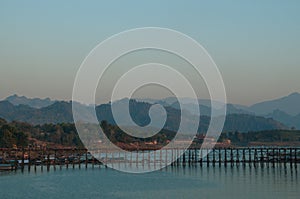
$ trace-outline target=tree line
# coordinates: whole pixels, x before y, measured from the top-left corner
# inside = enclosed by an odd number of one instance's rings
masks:
[[[80,147],[84,147],[78,135],[74,123],[47,124],[39,125],[33,125],[23,122],[8,122],[0,118],[0,148],[25,147],[35,145],[38,140],[41,143],[52,143],[63,146]],[[242,133],[237,131],[235,132],[226,132],[221,134],[218,141],[231,140],[231,143],[236,146],[246,146],[252,142],[260,142],[273,143],[275,144],[279,142],[300,142],[300,131],[294,130],[270,130],[264,131]],[[112,125],[103,120],[100,124],[107,137],[115,144],[138,143],[155,142],[160,145],[166,145],[169,141],[173,139],[176,134],[175,132],[167,130],[162,130],[154,136],[144,139],[131,136],[125,133],[116,125]]]

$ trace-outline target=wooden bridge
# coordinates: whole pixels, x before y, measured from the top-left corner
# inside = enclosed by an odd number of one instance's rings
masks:
[[[185,151],[182,149],[165,149],[156,151],[150,150],[143,150],[135,151],[135,155],[130,154],[129,156],[116,151],[112,151],[104,150],[95,152],[93,150],[94,157],[86,149],[70,148],[57,149],[49,148],[42,148],[4,149],[0,149],[0,168],[13,170],[19,168],[23,170],[26,168],[29,170],[38,168],[43,170],[44,168],[48,170],[52,167],[55,169],[64,167],[68,168],[95,167],[96,165],[103,166],[108,162],[112,165],[126,164],[130,166],[134,165],[138,167],[152,164],[160,166],[164,165],[173,167],[180,166],[221,166],[248,165],[256,166],[261,165],[275,166],[277,164],[283,164],[283,165],[297,168],[297,166],[300,162],[300,148],[278,147],[253,147],[249,148],[216,148],[211,150],[207,149],[191,148]],[[146,152],[153,152],[151,156]],[[6,166],[11,165],[10,168]]]

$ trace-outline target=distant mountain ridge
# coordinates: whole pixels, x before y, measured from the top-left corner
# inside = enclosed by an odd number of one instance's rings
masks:
[[[277,99],[261,102],[248,106],[236,104],[227,104],[227,113],[232,114],[252,114],[264,116],[272,114],[274,110],[279,110],[291,116],[297,116],[300,112],[300,93],[295,92],[287,96],[282,97]],[[6,98],[6,99],[2,101],[8,101],[14,105],[27,105],[33,108],[41,108],[49,106],[58,101],[47,98],[43,99],[37,98],[28,98],[24,96],[19,96],[15,94]],[[142,99],[135,99],[138,101],[146,102],[150,104],[160,104],[164,106],[170,106],[174,108],[179,108],[178,100],[174,97],[169,97],[164,99],[152,99],[148,98]],[[199,99],[198,103],[200,106],[200,112],[202,110],[202,115],[210,115],[211,107],[211,101],[207,99]],[[196,107],[191,103],[195,101],[188,98],[181,98],[187,110],[193,114],[193,109]]]
[[[9,121],[20,121],[29,123],[34,124],[57,123],[69,122],[73,122],[72,112],[72,108],[71,103],[65,102],[56,102],[52,104],[49,106],[41,108],[33,108],[27,105],[14,105],[8,101],[1,101],[0,104],[0,117],[1,117]]]
[[[211,115],[212,108],[210,100],[203,99],[199,99],[197,104],[192,103],[196,100],[192,100],[189,98],[182,98],[183,105],[183,109],[190,112],[192,114],[196,114],[195,110],[199,104],[200,115],[209,116]],[[156,100],[154,99],[136,99],[137,101],[150,103],[152,104],[156,103],[160,104],[164,106],[170,106],[177,109],[181,109],[178,100],[174,97],[170,97],[168,98]],[[241,105],[229,104],[227,104],[226,107],[227,110],[227,114],[250,114],[254,115],[254,113],[249,110],[246,109],[249,108]],[[216,101],[217,107],[213,107],[216,113],[218,117],[219,116],[223,114],[219,109],[222,103]]]
[[[277,109],[278,110],[275,110],[271,113],[268,114],[264,117],[271,118],[272,118],[285,124],[291,128],[293,128],[300,129],[300,112],[298,115],[294,116],[292,116],[282,111]]]
[[[58,101],[46,107],[40,108],[33,108],[27,105],[14,105],[7,101],[0,101],[0,117],[10,121],[19,121],[26,122],[37,125],[37,124],[54,123],[66,123],[73,122],[72,107],[72,102]],[[226,119],[224,131],[238,131],[242,132],[266,130],[281,129],[286,129],[286,126],[275,120],[253,115],[241,114],[229,114]],[[144,102],[138,102],[134,100],[130,100],[130,113],[134,122],[141,126],[147,125],[150,121],[148,113],[152,104]],[[176,131],[180,122],[180,110],[176,109],[171,106],[166,106],[165,108],[168,114],[167,121],[164,128],[169,130]],[[96,113],[99,121],[105,120],[112,124],[115,122],[111,110],[111,104],[103,104],[96,107]],[[85,121],[90,121],[91,118],[88,118],[93,110],[92,107],[79,104],[81,117],[80,120]],[[210,116],[201,116],[198,132],[205,133],[210,121]],[[195,124],[195,116],[187,112],[183,112],[185,121],[193,125]],[[98,121],[92,121],[96,123]]]
[[[250,106],[246,106],[237,104],[227,104],[227,114],[242,114],[262,116],[268,118],[272,118],[284,124],[290,128],[294,127],[300,130],[300,93],[295,92],[290,94],[290,95],[279,98],[278,99],[270,100],[254,104]],[[166,104],[178,109],[179,109],[178,101],[176,104],[176,98],[171,97],[157,100],[153,99],[146,99],[144,100],[153,103]],[[210,115],[211,109],[210,100],[200,99],[199,98],[198,102],[200,106],[201,115]],[[186,103],[185,105],[185,109],[192,113],[196,106],[195,104],[190,104],[191,100],[188,98],[181,99]],[[145,101],[142,99],[137,99],[140,101]]]
[[[284,97],[272,100],[257,103],[249,107],[249,109],[259,115],[265,115],[271,113],[275,110],[279,110],[284,112],[292,116],[296,116],[296,115],[300,114],[300,93],[293,93],[289,95]]]
[[[24,96],[19,96],[15,94],[15,95],[10,96],[5,99],[7,101],[8,101],[14,105],[27,105],[33,108],[39,108],[46,107],[51,105],[56,102],[54,101],[53,101],[49,98],[42,99],[38,98],[28,98]]]

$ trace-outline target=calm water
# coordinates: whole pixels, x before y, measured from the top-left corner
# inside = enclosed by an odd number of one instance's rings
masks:
[[[21,171],[0,173],[0,199],[11,198],[70,198],[74,199],[79,198],[162,198],[240,198],[273,198],[300,198],[299,169],[294,168],[279,166],[267,168],[243,166],[235,167],[205,167],[201,168],[199,167],[169,168],[160,171],[144,174],[131,174],[123,173],[110,169],[101,168],[77,169],[65,169],[53,171],[53,170],[41,172],[40,170],[21,173]]]

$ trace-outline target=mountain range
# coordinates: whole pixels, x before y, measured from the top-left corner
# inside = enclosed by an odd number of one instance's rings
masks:
[[[249,107],[248,109],[256,113],[256,114],[265,115],[271,113],[275,110],[279,110],[288,114],[292,116],[294,116],[299,115],[300,111],[300,94],[298,93],[293,93],[289,95],[281,98],[268,101],[257,103]]]
[[[27,105],[34,108],[40,108],[49,106],[54,103],[56,102],[56,100],[52,100],[49,98],[42,99],[38,98],[28,98],[24,96],[19,96],[15,94],[15,95],[10,96],[5,99],[7,101],[8,101],[14,105]]]
[[[290,128],[300,129],[300,93],[292,93],[292,94],[277,99],[265,101],[254,104],[250,106],[246,106],[237,104],[227,104],[227,114],[245,114],[250,115],[261,116],[267,118],[271,118],[280,122],[284,124]],[[143,101],[153,103],[158,103],[167,106],[171,106],[175,108],[180,108],[176,98],[171,97],[171,98],[162,99],[158,100],[152,99],[138,99],[139,101]],[[210,100],[200,99],[198,102],[201,114],[202,115],[210,115],[211,111],[211,104]],[[184,103],[184,108],[189,111],[193,114],[195,109],[198,105],[191,103],[193,100],[186,98],[182,98],[182,100],[185,104]],[[215,111],[218,112],[218,110]]]
[[[285,97],[270,101],[247,107],[242,105],[227,104],[227,114],[223,132],[236,131],[245,132],[278,129],[288,129],[292,127],[299,129],[300,117],[295,108],[292,115],[290,107],[299,105],[300,99],[300,94],[295,93]],[[72,102],[60,101],[56,101],[48,99],[31,99],[24,97],[13,95],[0,102],[0,117],[10,121],[21,121],[30,123],[35,125],[49,123],[62,123],[73,122],[72,107]],[[168,98],[164,100],[138,99],[129,101],[130,107],[130,114],[133,121],[139,125],[144,126],[151,122],[148,113],[150,107],[154,104],[160,104],[164,106],[167,113],[167,119],[164,128],[171,130],[176,131],[180,122],[180,114],[182,113],[187,122],[193,125],[196,121],[193,111],[195,104],[190,103],[189,98],[185,99],[184,111],[180,112],[178,101],[172,98]],[[210,120],[210,116],[211,108],[209,100],[199,100],[201,115],[198,132],[206,132]],[[96,114],[99,121],[105,120],[112,124],[116,124],[112,116],[111,107],[111,103],[96,106]],[[80,108],[80,116],[79,120],[86,121],[91,121],[91,114],[93,110],[92,106],[87,106],[77,103]],[[113,103],[121,105],[128,99],[124,99]],[[274,110],[269,109],[269,103],[274,104]],[[299,96],[299,101],[295,100]],[[92,121],[96,123],[98,121]]]

